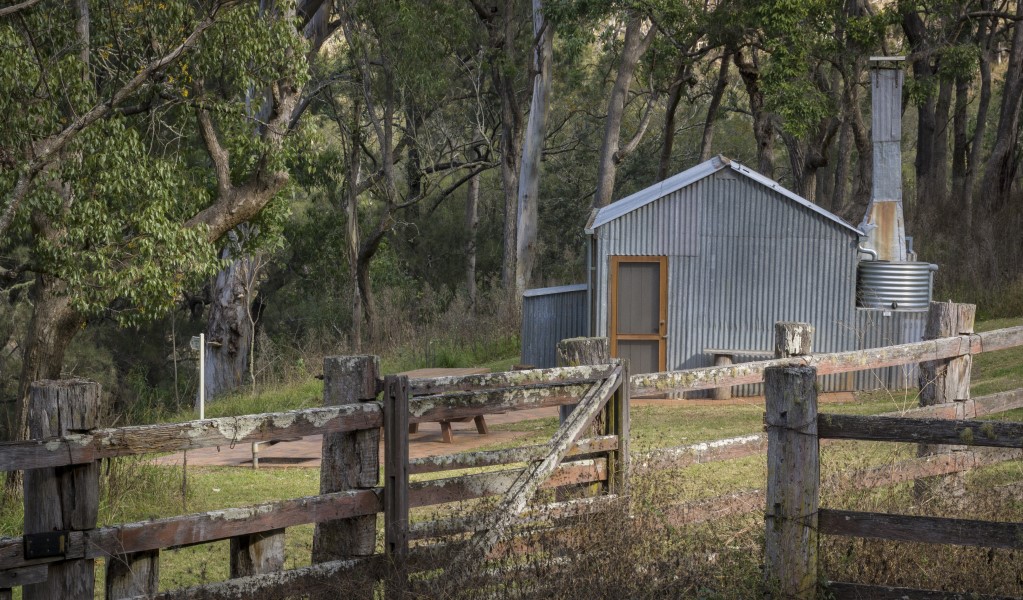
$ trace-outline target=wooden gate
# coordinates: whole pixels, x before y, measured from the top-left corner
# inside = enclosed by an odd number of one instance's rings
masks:
[[[324,381],[327,407],[179,423],[102,429],[58,420],[56,415],[93,414],[99,399],[98,385],[87,382],[41,382],[34,385],[30,404],[39,423],[58,423],[59,430],[34,430],[36,440],[0,443],[0,471],[27,470],[25,536],[0,540],[0,599],[11,598],[11,588],[23,586],[25,598],[93,597],[93,560],[106,560],[106,598],[274,598],[323,592],[339,581],[357,576],[368,582],[357,596],[372,597],[376,581],[383,580],[393,596],[407,589],[410,565],[439,546],[421,547],[421,541],[471,534],[458,548],[458,561],[465,564],[482,561],[504,533],[527,518],[557,519],[585,514],[608,506],[625,486],[628,467],[628,374],[621,363],[432,379],[376,378],[374,356],[338,361],[350,369]],[[345,489],[322,489],[318,496],[96,528],[95,505],[99,459],[284,439],[324,433],[324,469],[347,470]],[[408,425],[414,423],[579,403],[578,407],[546,445],[408,460]],[[233,550],[262,560],[232,560],[229,581],[157,593],[160,550],[230,539]],[[314,549],[333,539],[331,559],[301,568],[282,571],[285,528],[309,523],[318,524]],[[498,495],[498,510],[470,518],[415,521],[412,509],[481,498]],[[600,482],[600,497],[551,504],[527,515],[526,503],[538,489]],[[82,501],[64,502],[55,522],[43,522],[37,509],[47,505],[34,490],[84,490]],[[385,480],[378,482],[379,464],[375,453],[369,464],[341,442],[375,448],[382,426],[385,431]],[[411,482],[410,476],[471,468],[486,471]],[[382,511],[385,522],[385,552],[376,555],[376,519]],[[591,425],[601,413],[602,431],[592,434]],[[517,464],[524,466],[496,470],[492,467]],[[72,477],[76,486],[60,486]],[[437,585],[456,584],[441,578]]]

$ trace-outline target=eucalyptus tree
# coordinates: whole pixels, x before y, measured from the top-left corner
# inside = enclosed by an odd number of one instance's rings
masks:
[[[108,314],[126,324],[150,316],[169,304],[182,284],[209,269],[211,261],[203,257],[206,232],[182,224],[202,206],[206,193],[191,177],[179,178],[185,164],[170,153],[150,152],[149,144],[131,122],[153,114],[157,106],[169,107],[183,100],[178,78],[184,73],[184,59],[195,53],[205,35],[232,16],[223,3],[169,3],[167,11],[155,15],[129,3],[26,2],[7,11],[0,23],[0,43],[5,49],[0,60],[0,110],[6,116],[0,124],[0,153],[5,167],[0,174],[0,191],[5,201],[0,226],[5,257],[3,275],[8,285],[31,286],[32,315],[21,343],[21,372],[10,433],[19,439],[24,433],[26,414],[23,400],[31,380],[60,377],[65,349],[90,315]]]
[[[478,59],[481,45],[469,6],[440,1],[421,3],[415,13],[393,9],[391,5],[360,1],[348,3],[338,18],[345,45],[333,58],[336,72],[350,73],[349,80],[332,85],[319,111],[333,122],[337,141],[332,151],[338,159],[335,167],[322,172],[328,195],[345,215],[346,259],[354,288],[352,296],[351,337],[355,349],[362,346],[364,322],[372,338],[377,330],[370,264],[389,235],[396,244],[408,243],[398,228],[399,216],[414,223],[417,218],[429,218],[437,206],[494,164],[493,155],[495,122],[488,122],[487,113],[480,107],[484,64]]]
[[[535,261],[539,216],[539,195],[541,172],[541,165],[547,130],[547,120],[551,99],[554,28],[552,22],[545,16],[543,0],[531,0],[534,44],[531,54],[532,93],[529,115],[522,150],[521,168],[518,183],[516,242],[515,296],[518,303],[531,280]]]
[[[332,73],[314,73],[312,67],[327,41],[339,28],[330,22],[334,12],[333,2],[322,0],[301,1],[248,3],[231,25],[215,31],[191,64],[193,73],[188,84],[188,114],[181,114],[182,124],[197,138],[208,160],[202,165],[215,199],[185,223],[190,227],[205,227],[209,243],[220,243],[219,256],[223,267],[212,281],[206,332],[208,346],[205,355],[205,393],[209,399],[240,386],[250,372],[255,328],[252,307],[258,293],[258,258],[252,254],[259,245],[274,244],[288,206],[280,196],[290,182],[289,157],[294,153],[294,132],[313,99],[331,81]],[[243,222],[252,224],[243,231],[231,232]]]
[[[501,132],[496,145],[500,155],[500,169],[504,200],[503,247],[501,277],[503,287],[510,290],[514,287],[518,263],[517,259],[519,178],[522,153],[522,140],[524,113],[523,104],[528,101],[527,89],[529,69],[525,67],[528,63],[529,18],[521,8],[527,3],[510,0],[469,0],[478,24],[486,34],[485,41],[480,44],[484,51],[483,60],[488,67],[493,91],[499,104]]]
[[[24,396],[31,380],[60,377],[65,350],[90,319],[109,318],[127,326],[163,313],[185,289],[217,268],[216,242],[239,224],[257,218],[289,181],[286,163],[289,135],[306,105],[307,58],[329,34],[329,1],[278,2],[272,10],[261,12],[255,2],[204,2],[169,0],[153,11],[131,1],[69,2],[42,1],[5,16],[0,25],[3,53],[0,108],[7,118],[0,127],[0,146],[5,165],[0,184],[10,222],[4,238],[6,281],[32,284],[32,317],[22,344],[22,363],[13,436],[24,436]],[[256,117],[244,104],[248,90],[265,90],[264,110]],[[196,153],[196,141],[206,148],[206,156]]]
[[[931,245],[960,268],[959,283],[967,288],[1020,276],[1023,242],[1018,234],[1019,220],[1023,210],[1019,201],[1019,143],[1023,117],[1023,3],[1007,0],[973,0],[962,2],[935,0],[921,4],[899,3],[887,12],[901,28],[910,64],[909,97],[917,112],[914,170],[916,186],[910,218],[939,241]],[[954,249],[950,241],[969,240],[964,249]]]

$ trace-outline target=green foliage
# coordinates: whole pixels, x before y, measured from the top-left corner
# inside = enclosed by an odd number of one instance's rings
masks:
[[[201,228],[184,228],[184,220],[206,197],[205,191],[190,185],[177,174],[182,165],[176,160],[151,157],[136,131],[126,128],[122,121],[107,121],[79,134],[71,150],[81,160],[65,160],[53,174],[55,186],[68,181],[74,204],[67,206],[63,197],[44,187],[28,203],[32,211],[46,216],[49,226],[60,230],[60,235],[38,237],[36,251],[40,268],[68,282],[74,307],[87,314],[102,314],[114,300],[122,301],[111,313],[121,323],[130,324],[165,313],[173,304],[181,289],[215,272],[214,252]]]
[[[972,77],[978,70],[981,49],[973,44],[960,44],[945,48],[941,51],[939,61],[939,73],[942,77],[951,79],[968,77]]]
[[[770,53],[770,59],[763,71],[763,82],[767,108],[780,116],[784,129],[796,137],[805,137],[826,117],[836,110],[817,79],[824,76],[815,62],[836,51],[834,34],[837,16],[829,3],[819,0],[778,0],[773,2],[756,3],[752,17],[761,29],[766,50]]]

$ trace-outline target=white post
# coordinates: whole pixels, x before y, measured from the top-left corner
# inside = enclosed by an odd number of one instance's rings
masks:
[[[199,416],[200,420],[204,420],[205,388],[205,338],[204,333],[200,333],[199,338],[199,372],[200,376],[199,389]]]

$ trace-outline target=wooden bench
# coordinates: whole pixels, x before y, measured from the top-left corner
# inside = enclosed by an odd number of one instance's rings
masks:
[[[726,366],[734,364],[734,357],[738,355],[768,358],[774,358],[774,351],[750,350],[726,349],[720,349],[711,348],[702,350],[704,354],[709,354],[713,356],[713,366]],[[724,387],[716,388],[712,390],[712,399],[725,400],[732,398],[731,388],[729,385]]]
[[[445,443],[453,443],[453,435],[451,423],[456,422],[467,422],[472,419],[476,426],[477,432],[481,435],[487,435],[489,432],[485,419],[483,415],[477,415],[473,417],[465,417],[454,419],[439,421],[442,433],[442,441]],[[409,433],[417,433],[419,424],[413,423],[409,425]]]

